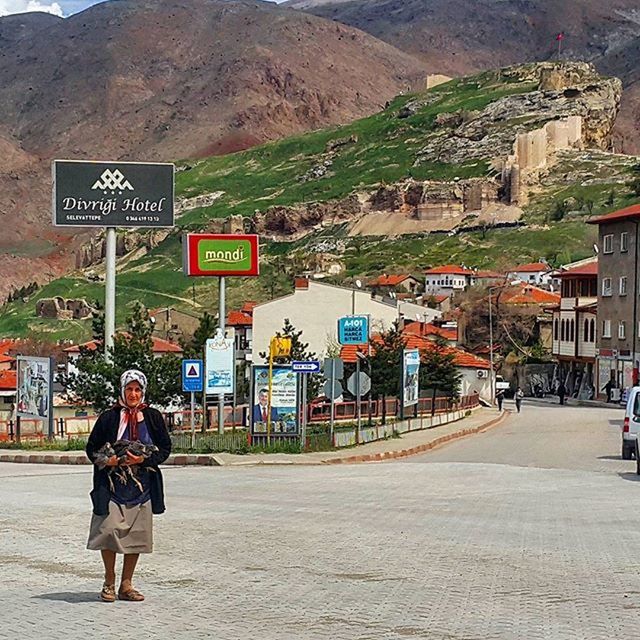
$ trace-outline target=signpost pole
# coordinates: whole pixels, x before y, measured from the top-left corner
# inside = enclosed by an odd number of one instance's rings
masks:
[[[195,414],[194,416],[195,410],[195,393],[192,391],[190,394],[190,398],[191,412],[190,416],[191,426],[191,448],[194,449],[195,447]]]
[[[356,390],[357,412],[357,421],[356,440],[356,444],[358,444],[360,439],[361,419],[361,398],[360,375],[360,358],[356,356]]]
[[[330,416],[330,435],[331,447],[334,443],[334,417],[335,399],[333,391],[335,387],[335,358],[331,358],[331,387],[332,391],[331,395]]]
[[[49,386],[48,409],[48,438],[50,441],[54,439],[54,418],[53,395],[54,367],[54,361],[53,357],[49,357]]]
[[[301,451],[304,451],[306,440],[307,412],[307,390],[308,374],[303,372],[302,377],[302,408],[301,441]]]
[[[116,279],[116,227],[107,227],[106,232],[106,264],[105,287],[105,354],[107,362],[112,362],[112,357],[111,351],[114,343],[115,325],[115,301]]]
[[[225,333],[226,311],[225,307],[226,288],[225,277],[221,276],[219,279],[219,325],[223,337],[225,337]],[[219,434],[224,434],[224,393],[219,393],[218,412],[218,430]]]

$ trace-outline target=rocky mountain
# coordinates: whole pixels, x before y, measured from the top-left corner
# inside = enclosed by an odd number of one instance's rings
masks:
[[[0,218],[4,230],[0,237],[0,300],[15,286],[34,279],[42,282],[74,265],[74,251],[86,235],[56,230],[50,224],[50,160],[57,157],[80,159],[172,160],[231,152],[297,132],[343,123],[379,110],[387,100],[421,82],[426,74],[426,64],[356,29],[265,2],[246,0],[116,0],[99,4],[66,19],[38,13],[0,17],[0,152],[4,160],[0,168]]]
[[[601,72],[622,78],[625,88],[618,128],[613,142],[627,153],[640,153],[640,68],[638,64],[640,43],[640,6],[637,0],[611,0],[605,3],[595,0],[441,0],[291,0],[285,5],[362,29],[427,62],[433,74],[459,75],[523,62],[548,60],[558,58],[557,34],[563,32],[561,58],[592,61]]]

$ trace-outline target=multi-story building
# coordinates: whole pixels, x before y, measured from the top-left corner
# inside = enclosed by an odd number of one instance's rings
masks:
[[[519,265],[510,270],[507,275],[511,279],[516,279],[523,282],[539,286],[542,285],[549,285],[552,280],[552,271],[548,264],[540,262]]]
[[[463,291],[475,282],[474,271],[463,266],[455,265],[444,265],[428,269],[425,273],[425,295],[444,294],[451,296],[456,292]]]
[[[598,277],[599,283],[597,321],[599,330],[597,343],[598,353],[598,392],[601,397],[604,393],[603,388],[609,379],[614,381],[617,390],[627,389],[638,381],[639,336],[640,332],[638,267],[640,248],[638,233],[640,221],[640,205],[633,206],[599,217],[588,222],[599,225],[599,242]],[[618,396],[614,390],[614,399]]]
[[[561,296],[559,305],[553,310],[553,333],[552,352],[559,362],[559,378],[563,381],[568,394],[583,399],[593,399],[596,395],[597,384],[596,357],[597,323],[596,324],[598,264],[597,258],[592,258],[568,265],[556,273],[561,282]]]

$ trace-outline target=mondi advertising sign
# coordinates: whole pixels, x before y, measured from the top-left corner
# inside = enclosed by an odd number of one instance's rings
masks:
[[[200,234],[187,234],[183,242],[184,270],[186,275],[191,276],[259,276],[258,255],[258,236],[254,235]]]
[[[53,179],[53,222],[55,226],[94,227],[174,227],[174,165],[165,163],[138,163],[55,160],[52,167]]]

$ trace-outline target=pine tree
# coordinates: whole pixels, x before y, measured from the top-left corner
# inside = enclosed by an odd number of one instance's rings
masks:
[[[432,414],[435,410],[435,401],[438,390],[450,399],[459,398],[461,377],[455,363],[455,355],[448,350],[446,341],[441,336],[437,336],[433,346],[422,355],[420,370],[420,389],[432,391]]]

